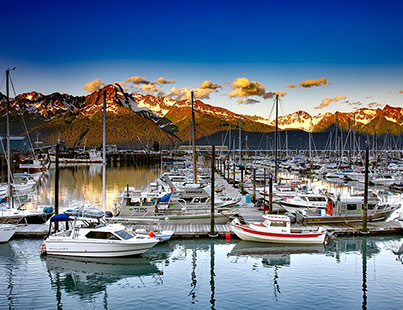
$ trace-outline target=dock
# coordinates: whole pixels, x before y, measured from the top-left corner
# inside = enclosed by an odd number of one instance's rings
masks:
[[[246,195],[241,195],[239,189],[234,187],[230,184],[221,176],[217,172],[216,177],[216,181],[219,186],[224,186],[226,193],[232,197],[240,197],[241,201],[236,207],[240,216],[245,220],[249,222],[261,222],[262,218],[263,212],[254,207],[254,203],[246,202]],[[174,231],[173,238],[193,238],[208,237],[210,234],[210,224],[184,224],[178,225],[162,224],[158,226],[162,229]],[[392,234],[403,235],[403,221],[393,221],[385,222],[368,222],[367,227],[370,235],[381,235]],[[358,235],[362,227],[362,223],[340,223],[320,225],[329,232],[337,236],[351,236]],[[49,224],[31,224],[29,225],[23,225],[17,228],[15,235],[19,237],[39,238],[47,235],[49,228]],[[214,225],[214,232],[220,237],[224,237],[228,234],[235,236],[232,231],[229,224]],[[313,230],[318,228],[318,226],[312,225],[307,225],[293,224],[291,228],[301,230]],[[150,230],[155,225],[136,225],[136,228]],[[275,203],[273,206],[274,213],[279,213],[281,207]]]

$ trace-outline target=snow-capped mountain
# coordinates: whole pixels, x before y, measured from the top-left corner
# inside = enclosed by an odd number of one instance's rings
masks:
[[[72,96],[67,94],[57,93],[46,95],[36,92],[25,93],[17,96],[11,101],[11,114],[16,119],[13,123],[15,128],[19,127],[17,120],[19,113],[24,116],[31,131],[38,132],[51,140],[58,136],[67,141],[71,145],[77,145],[86,140],[87,145],[100,143],[99,127],[101,120],[101,112],[105,92],[106,98],[109,128],[112,132],[112,141],[107,143],[123,144],[143,139],[149,141],[154,141],[162,139],[164,143],[175,143],[188,141],[191,116],[191,100],[175,100],[171,98],[140,94],[130,94],[124,91],[120,84],[114,83],[94,92],[86,96]],[[381,134],[390,133],[399,134],[403,125],[403,108],[386,106],[382,109],[374,109],[364,108],[348,113],[339,112],[333,113],[323,113],[313,116],[303,111],[298,111],[284,116],[280,116],[278,122],[280,130],[299,130],[315,132],[323,132],[333,125],[347,130],[351,127],[360,132]],[[274,130],[275,121],[258,116],[236,114],[227,109],[207,104],[199,100],[195,100],[194,104],[196,124],[196,137],[200,138],[231,130],[237,130],[241,120],[242,130],[252,132],[270,132]],[[5,110],[5,96],[0,93],[0,110]]]

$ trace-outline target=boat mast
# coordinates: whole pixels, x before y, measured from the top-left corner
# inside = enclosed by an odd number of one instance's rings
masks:
[[[276,94],[276,113],[275,132],[275,180],[274,178],[275,183],[277,183],[278,171],[278,100],[279,96],[280,95]]]
[[[10,134],[9,113],[10,106],[9,97],[9,77],[10,69],[7,69],[6,72],[6,112],[7,132],[7,139],[6,144],[7,142],[7,164],[8,168],[7,173],[7,179],[8,197],[11,197],[11,161],[10,140]],[[14,68],[10,70],[16,70],[15,66]]]
[[[239,164],[241,164],[242,151],[241,138],[241,119],[239,119]]]
[[[103,96],[104,94],[103,111],[103,172],[102,176],[103,186],[103,199],[102,203],[104,213],[106,210],[106,90],[104,90]]]
[[[197,184],[197,165],[196,150],[195,131],[195,124],[194,105],[194,92],[192,89],[191,94],[192,113],[192,132],[193,150],[193,169],[194,179],[194,183]]]

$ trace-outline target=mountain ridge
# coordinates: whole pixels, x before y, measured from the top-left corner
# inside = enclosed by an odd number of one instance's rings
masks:
[[[13,134],[22,134],[24,130],[18,129],[18,116],[23,116],[31,133],[36,134],[45,142],[53,143],[60,138],[69,146],[74,147],[84,143],[88,146],[99,146],[102,142],[99,134],[104,94],[106,94],[107,112],[108,143],[120,146],[149,144],[155,141],[171,145],[183,143],[189,141],[191,114],[191,100],[175,100],[169,97],[160,97],[148,94],[129,94],[117,83],[106,86],[85,96],[74,96],[58,92],[46,95],[34,91],[18,95],[10,101],[12,130]],[[301,130],[311,132],[323,132],[334,126],[347,130],[351,128],[362,133],[382,135],[387,133],[400,134],[403,123],[403,108],[386,105],[383,109],[360,108],[352,112],[320,113],[313,116],[306,112],[301,110],[279,117],[278,124],[280,130]],[[214,106],[195,99],[194,104],[197,139],[210,136],[218,132],[238,129],[241,122],[242,131],[251,132],[273,132],[275,127],[275,121],[258,116],[238,114],[224,108]],[[5,95],[0,92],[0,111],[5,112]]]

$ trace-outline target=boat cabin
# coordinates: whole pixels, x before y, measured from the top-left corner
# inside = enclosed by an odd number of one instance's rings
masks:
[[[264,220],[263,225],[270,229],[271,232],[275,233],[279,233],[290,232],[291,230],[291,222],[289,217],[288,216],[278,215],[265,215],[263,216]]]

